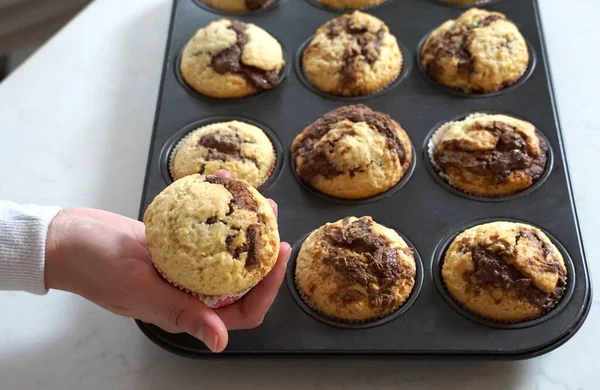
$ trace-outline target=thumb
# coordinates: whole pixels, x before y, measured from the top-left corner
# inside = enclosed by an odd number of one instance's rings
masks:
[[[171,333],[187,333],[202,341],[212,352],[223,352],[228,342],[228,335],[226,326],[216,313],[198,299],[160,280],[145,296],[146,305],[142,306],[144,318],[139,319],[152,323]]]

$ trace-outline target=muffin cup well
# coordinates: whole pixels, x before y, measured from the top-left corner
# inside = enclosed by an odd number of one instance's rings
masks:
[[[525,71],[519,78],[509,85],[501,89],[487,93],[467,92],[457,88],[446,86],[438,82],[429,76],[425,70],[422,63],[422,50],[425,43],[434,30],[430,30],[420,41],[417,48],[416,58],[417,66],[425,79],[433,86],[443,91],[466,98],[487,98],[504,94],[514,90],[524,84],[531,76],[535,70],[537,63],[537,55],[529,41],[525,40],[528,49],[529,57],[529,63]]]
[[[181,138],[176,143],[172,148],[168,157],[168,162],[169,178],[173,181],[175,176],[173,172],[173,168],[174,160],[177,151],[181,146],[188,138],[192,136],[202,127],[219,122],[212,122],[201,126],[189,132]],[[255,125],[254,123],[250,123],[245,120],[238,120],[241,122],[245,122],[253,125],[257,127],[267,135],[273,147],[273,152],[275,156],[275,161],[273,166],[264,181],[257,186],[257,188],[261,188],[271,177],[275,171],[277,167],[279,159],[280,153],[277,149],[273,141],[272,137],[263,130],[261,126]]]
[[[378,90],[366,95],[356,96],[341,96],[325,92],[313,85],[304,72],[303,65],[303,53],[315,36],[311,35],[306,41],[301,44],[297,51],[295,61],[295,66],[297,75],[300,80],[308,89],[321,96],[331,100],[354,102],[362,101],[383,95],[400,85],[408,75],[412,68],[412,56],[405,45],[396,37],[397,42],[401,53],[403,57],[403,62],[401,70],[394,80]]]
[[[219,10],[211,7],[204,3],[203,0],[193,0],[198,6],[212,13],[220,15],[232,17],[233,16],[254,16],[262,14],[270,11],[274,9],[279,6],[283,2],[287,0],[276,0],[271,4],[263,8],[257,10],[244,12],[228,12]]]
[[[320,312],[309,304],[309,300],[304,297],[297,286],[295,274],[297,257],[304,242],[312,232],[308,233],[303,237],[294,245],[286,271],[286,280],[288,289],[300,309],[315,320],[324,324],[341,329],[367,329],[381,326],[398,318],[407,312],[417,299],[422,289],[424,277],[424,270],[421,258],[415,246],[403,235],[396,231],[399,235],[413,251],[416,268],[416,273],[412,290],[407,299],[395,309],[391,312],[376,318],[360,321],[350,321],[332,317]]]
[[[550,319],[560,313],[569,303],[575,289],[576,282],[575,271],[572,260],[564,246],[552,235],[545,230],[535,225],[528,222],[511,218],[486,218],[466,223],[455,228],[445,235],[436,247],[433,253],[431,266],[434,283],[443,299],[458,313],[472,321],[491,328],[508,329],[521,329],[538,325]],[[498,221],[502,221],[522,223],[538,228],[547,236],[560,252],[563,257],[567,272],[566,287],[562,295],[555,303],[552,307],[544,311],[538,316],[525,321],[513,322],[499,321],[490,319],[473,312],[465,307],[452,296],[447,289],[442,274],[442,268],[447,250],[453,241],[459,234],[468,229],[478,225]]]
[[[349,8],[345,8],[339,9],[327,7],[316,0],[305,0],[310,4],[315,7],[331,12],[340,13],[348,13],[352,12],[356,10],[363,11],[368,11],[385,5],[395,0],[387,0],[379,4],[371,5],[359,8],[360,9]]]
[[[546,136],[536,127],[536,134],[542,141],[546,143],[547,149],[546,156],[547,154],[546,166],[543,175],[534,183],[528,188],[515,194],[495,197],[479,195],[461,190],[451,185],[447,176],[443,174],[433,159],[433,152],[436,146],[441,140],[447,125],[458,122],[475,113],[464,114],[447,121],[441,122],[432,129],[425,139],[424,152],[424,158],[426,166],[434,180],[444,188],[454,194],[472,200],[486,202],[500,202],[513,200],[527,195],[541,187],[552,173],[554,166],[554,154],[550,143]],[[520,120],[518,117],[510,114],[483,110],[476,113],[494,115],[498,114],[507,115]]]
[[[193,122],[185,126],[170,137],[163,147],[161,152],[160,163],[161,172],[164,180],[167,185],[173,182],[173,178],[171,174],[171,165],[174,154],[183,141],[196,130],[201,127],[215,123],[231,121],[235,120],[253,125],[262,130],[269,139],[273,146],[276,158],[275,166],[273,168],[270,175],[257,189],[262,192],[268,189],[277,179],[282,170],[284,159],[284,154],[283,147],[277,136],[268,126],[248,118],[237,116],[220,116],[216,117],[211,117]]]
[[[184,45],[179,52],[174,61],[173,68],[176,79],[181,86],[191,95],[199,99],[212,103],[239,103],[248,101],[250,99],[256,99],[268,93],[271,93],[279,89],[286,79],[289,72],[291,59],[285,46],[280,39],[273,34],[269,33],[275,38],[282,48],[283,58],[285,63],[279,74],[280,83],[273,89],[260,91],[246,96],[235,98],[216,98],[205,95],[196,90],[186,82],[182,75],[180,66],[184,48],[188,41]]]
[[[212,296],[199,294],[192,291],[184,287],[173,281],[169,278],[160,270],[155,265],[155,268],[160,275],[161,275],[163,279],[173,286],[187,293],[192,295],[197,298],[209,307],[215,309],[225,307],[231,305],[239,300],[250,291],[253,287],[234,293],[216,296]]]

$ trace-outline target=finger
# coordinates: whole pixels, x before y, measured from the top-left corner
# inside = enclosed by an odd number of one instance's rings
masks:
[[[276,217],[278,217],[278,205],[275,201],[271,199],[267,199],[271,206],[273,210]]]
[[[286,268],[291,252],[291,248],[289,244],[282,242],[277,262],[269,274],[255,287],[245,296],[239,301],[229,306],[215,310],[228,329],[232,330],[237,329],[250,329],[259,326],[262,322],[267,312],[271,306],[279,290],[286,272]]]
[[[140,294],[145,300],[138,305],[142,313],[137,318],[156,325],[171,333],[178,333],[185,332],[201,340],[212,352],[220,352],[224,350],[228,341],[227,327],[215,312],[199,300],[191,295],[171,286],[156,275],[156,280],[152,280]]]
[[[227,179],[231,179],[232,177],[230,172],[229,171],[220,169],[221,170],[217,170],[215,173],[216,176]]]

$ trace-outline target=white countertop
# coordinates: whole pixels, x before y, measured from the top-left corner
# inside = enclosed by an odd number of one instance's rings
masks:
[[[97,0],[0,86],[0,198],[22,202],[103,208],[135,218],[138,211],[154,115],[171,5],[171,0],[122,1],[118,0]],[[571,341],[548,355],[523,362],[338,360],[334,361],[284,360],[238,360],[198,361],[179,358],[158,348],[143,336],[131,320],[117,317],[76,296],[54,291],[41,298],[21,293],[0,293],[0,389],[113,389],[282,388],[290,389],[404,388],[430,390],[464,389],[509,390],[600,389],[600,300],[597,293],[588,320]],[[600,52],[595,41],[600,3],[596,0],[578,0],[576,6],[562,0],[540,0],[556,92],[582,230],[594,282],[600,282],[600,267],[592,246],[600,233],[599,182],[596,169],[600,152],[600,125],[598,89],[600,85]]]

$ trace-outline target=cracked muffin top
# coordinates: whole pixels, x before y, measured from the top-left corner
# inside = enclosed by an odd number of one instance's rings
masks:
[[[460,90],[467,93],[488,93],[500,90],[514,84],[526,71],[530,60],[527,44],[519,29],[501,13],[472,8],[461,15],[455,20],[449,20],[434,30],[426,40],[421,50],[421,60],[422,66],[427,75],[442,85]]]
[[[280,73],[285,64],[282,47],[277,40],[265,31],[253,24],[234,20],[222,19],[211,23],[205,27],[198,30],[186,45],[183,51],[180,66],[181,75],[186,83],[195,90],[205,95],[216,98],[239,98],[275,88],[281,82]]]
[[[267,275],[276,261],[279,249],[279,236],[276,218],[269,202],[245,181],[195,174],[183,178],[172,183],[156,197],[147,209],[143,218],[146,229],[147,242],[153,263],[159,272],[174,285],[196,294],[215,296],[239,292],[254,286]]]

